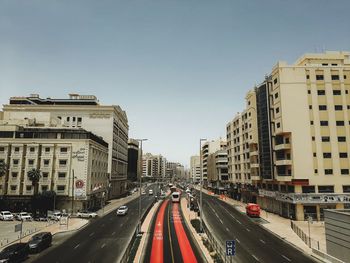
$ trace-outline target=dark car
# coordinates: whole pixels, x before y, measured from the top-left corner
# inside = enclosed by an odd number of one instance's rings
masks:
[[[15,243],[3,249],[0,253],[0,262],[3,263],[15,263],[20,262],[24,260],[28,257],[29,252],[29,248],[27,243]]]
[[[52,234],[49,232],[42,232],[35,234],[29,241],[28,243],[30,252],[37,252],[41,251],[46,248],[50,246],[52,241]]]

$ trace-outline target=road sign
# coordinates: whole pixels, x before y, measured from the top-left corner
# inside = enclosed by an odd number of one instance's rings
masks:
[[[235,256],[235,240],[227,240],[226,243],[226,256]]]
[[[22,224],[16,224],[15,227],[15,232],[17,232],[21,231],[22,227]]]

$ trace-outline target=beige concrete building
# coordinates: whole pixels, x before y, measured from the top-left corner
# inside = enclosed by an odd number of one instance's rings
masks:
[[[147,153],[143,155],[142,162],[143,163],[142,168],[142,173],[143,177],[162,178],[164,178],[166,173],[166,159],[161,155],[152,155],[151,153]]]
[[[226,149],[227,143],[226,145],[226,141],[220,138],[220,139],[209,141],[204,142],[202,145],[201,155],[200,157],[202,160],[202,168],[203,184],[207,186],[208,184],[208,180],[207,182],[208,176],[208,158],[210,154],[214,153],[219,150],[224,149]]]
[[[193,183],[199,183],[201,178],[200,169],[200,156],[196,155],[198,156],[191,156],[190,163],[190,177]]]
[[[349,151],[350,147],[350,54],[346,52],[327,52],[320,54],[307,54],[298,59],[296,63],[289,65],[284,62],[278,62],[264,82],[254,89],[257,107],[258,148],[259,160],[259,177],[252,179],[252,184],[258,188],[257,201],[262,207],[286,217],[303,220],[310,216],[318,220],[323,219],[323,208],[340,208],[349,207],[350,197]]]
[[[82,129],[58,128],[26,127],[6,124],[8,125],[0,125],[0,161],[5,163],[8,167],[7,172],[4,176],[0,177],[0,195],[4,195],[8,203],[12,207],[11,211],[20,211],[23,207],[29,208],[31,204],[31,197],[34,193],[34,188],[27,175],[30,170],[35,169],[39,169],[41,173],[41,177],[38,184],[38,192],[53,191],[56,193],[56,208],[76,211],[93,207],[99,207],[103,204],[105,196],[108,190],[108,145],[105,141],[93,134]]]
[[[20,120],[27,121],[30,125],[40,127],[60,127],[75,128],[80,127],[101,137],[109,144],[108,169],[110,184],[110,189],[109,194],[111,198],[119,196],[126,192],[127,166],[128,144],[128,121],[126,113],[119,106],[113,105],[106,106],[100,105],[96,97],[92,95],[88,95],[70,94],[69,99],[53,99],[49,98],[45,99],[39,97],[39,95],[33,94],[28,97],[11,97],[8,105],[3,105],[4,121]]]
[[[228,190],[230,182],[229,180],[228,171],[228,156],[227,151],[225,147],[222,147],[222,149],[215,152],[211,154],[209,154],[207,162],[207,177],[208,187],[212,189],[214,192],[219,193],[223,193],[223,192]]]

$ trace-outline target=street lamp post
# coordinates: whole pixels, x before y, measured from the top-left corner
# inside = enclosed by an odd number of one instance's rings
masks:
[[[200,144],[199,142],[200,150],[200,168],[200,176],[201,174],[200,181],[200,231],[202,234],[203,230],[203,218],[202,201],[202,197],[203,179],[202,162],[202,154],[201,156],[202,148],[202,141],[206,141],[206,139],[200,139]]]
[[[142,164],[143,159],[142,146],[143,141],[147,141],[149,139],[135,139],[140,142],[141,159],[141,167],[140,178],[139,195],[139,207],[138,224],[138,234],[142,233],[141,232],[141,195],[142,179],[142,168],[143,162]]]

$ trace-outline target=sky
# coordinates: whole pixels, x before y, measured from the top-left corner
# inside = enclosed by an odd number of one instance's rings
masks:
[[[225,138],[226,124],[245,107],[245,96],[248,90],[263,81],[265,75],[271,72],[272,67],[280,60],[292,63],[301,55],[326,50],[339,50],[350,51],[350,0],[290,0],[252,1],[240,0],[31,0],[0,0],[0,104],[7,104],[10,96],[26,96],[34,92],[42,97],[67,98],[69,93],[92,94],[97,96],[102,105],[119,105],[127,112],[130,138],[147,138],[143,145],[144,151],[163,155],[170,161],[177,161],[189,166],[190,156],[199,153],[199,138],[212,139]]]

